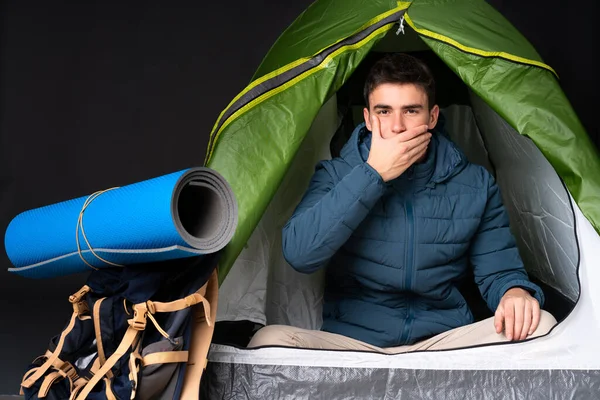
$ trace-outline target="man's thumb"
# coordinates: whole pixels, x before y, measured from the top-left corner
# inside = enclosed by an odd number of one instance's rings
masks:
[[[503,328],[503,322],[504,316],[503,307],[499,306],[496,311],[494,320],[495,330],[496,328],[496,333],[501,333]]]

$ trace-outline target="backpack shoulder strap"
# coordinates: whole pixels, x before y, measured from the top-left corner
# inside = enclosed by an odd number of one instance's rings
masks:
[[[56,367],[57,360],[59,363],[58,369],[63,364],[59,357],[63,348],[66,338],[72,331],[78,318],[82,320],[86,319],[90,319],[87,303],[84,299],[85,295],[91,290],[86,284],[77,292],[69,297],[69,301],[73,306],[73,313],[67,326],[62,332],[58,342],[53,352],[49,354],[46,354],[46,360],[42,365],[31,370],[26,374],[21,384],[21,387],[29,388],[37,381],[52,367]]]
[[[189,357],[187,367],[185,373],[181,395],[181,400],[197,400],[199,397],[199,388],[202,375],[207,363],[207,356],[214,331],[214,323],[216,320],[218,297],[218,277],[217,270],[215,267],[208,281],[201,289],[201,294],[209,304],[208,308],[203,301],[204,308],[199,304],[193,307],[192,335],[189,352]]]
[[[144,331],[146,324],[147,312],[146,303],[141,303],[134,305],[134,317],[128,320],[129,327],[127,329],[119,345],[112,355],[104,362],[100,368],[78,393],[76,399],[79,400],[85,400],[96,384],[100,382],[107,374],[116,363],[136,345],[142,331]]]

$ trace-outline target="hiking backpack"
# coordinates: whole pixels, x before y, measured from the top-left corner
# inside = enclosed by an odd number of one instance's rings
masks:
[[[62,334],[52,337],[48,350],[29,365],[21,383],[21,393],[28,399],[64,400],[99,399],[113,400],[132,399],[198,399],[200,382],[213,332],[218,298],[217,261],[219,253],[197,257],[164,261],[120,268],[106,268],[91,272],[85,285],[68,299],[74,310]]]

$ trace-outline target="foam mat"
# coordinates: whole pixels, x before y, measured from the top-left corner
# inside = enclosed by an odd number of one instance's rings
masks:
[[[8,226],[5,236],[5,249],[14,267],[8,271],[30,278],[50,278],[105,267],[112,267],[172,259],[212,253],[222,249],[230,240],[237,226],[238,212],[233,192],[223,177],[215,171],[208,168],[201,167],[184,170],[122,187],[109,189],[78,198],[26,211],[16,216]]]

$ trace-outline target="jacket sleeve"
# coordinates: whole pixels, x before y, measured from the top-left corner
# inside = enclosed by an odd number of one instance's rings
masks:
[[[318,165],[306,193],[294,212],[292,216],[283,229],[282,235],[283,253],[286,260],[297,271],[305,273],[311,273],[324,266],[349,238],[352,233],[363,220],[385,191],[385,184],[381,177],[372,167],[365,163],[360,164],[355,167],[345,176],[337,182],[328,170],[329,162],[323,162]]]
[[[544,296],[540,287],[530,282],[509,227],[509,221],[507,213],[503,205],[499,189],[492,176],[488,174],[489,180],[487,187],[487,202],[484,214],[470,247],[470,257],[474,270],[474,277],[480,291],[490,310],[495,312],[503,295],[511,288],[520,287],[530,292],[537,300],[542,308],[544,301]]]

